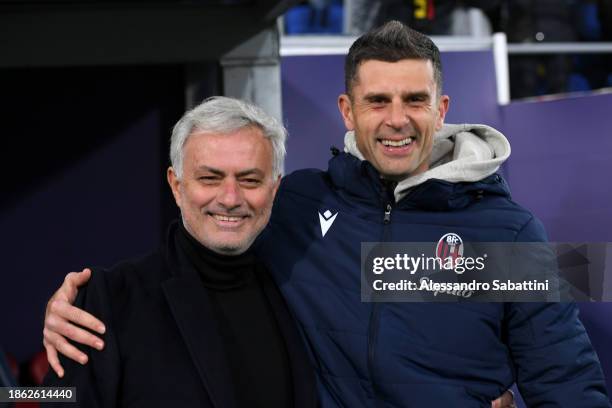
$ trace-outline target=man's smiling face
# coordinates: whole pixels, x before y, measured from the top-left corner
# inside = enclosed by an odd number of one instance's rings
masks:
[[[183,147],[183,173],[180,181],[171,167],[168,171],[168,180],[177,204],[180,208],[185,227],[201,244],[218,253],[232,255],[241,253],[248,249],[269,220],[274,197],[279,185],[280,177],[273,176],[273,151],[271,142],[264,137],[260,129],[256,127],[248,127],[226,134],[203,133],[196,130],[189,137]]]
[[[438,96],[431,61],[420,59],[404,59],[397,62],[387,62],[376,60],[367,60],[359,65],[350,95],[341,95],[339,99],[339,107],[348,130],[354,130],[358,148],[364,156],[385,178],[397,180],[421,173],[428,169],[434,133],[442,127],[449,101],[448,96]]]

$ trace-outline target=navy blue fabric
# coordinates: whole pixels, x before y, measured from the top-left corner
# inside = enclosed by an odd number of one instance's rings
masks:
[[[435,303],[361,303],[360,272],[360,242],[388,241],[407,242],[436,242],[449,231],[458,234],[467,242],[545,241],[546,235],[541,223],[526,210],[511,200],[508,188],[502,177],[496,174],[474,183],[451,183],[440,180],[430,180],[416,187],[398,203],[393,202],[392,186],[385,185],[372,165],[342,152],[330,161],[328,173],[317,170],[298,171],[284,178],[277,196],[270,224],[257,243],[258,250],[277,282],[299,324],[318,374],[321,407],[490,407],[490,403],[516,382],[529,407],[610,407],[598,358],[579,319],[576,305],[567,303]],[[328,210],[337,215],[329,231],[322,237],[319,215]],[[383,222],[387,203],[392,205],[389,224]]]

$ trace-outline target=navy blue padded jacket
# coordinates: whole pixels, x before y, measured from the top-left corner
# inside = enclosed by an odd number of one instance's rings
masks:
[[[529,407],[610,407],[599,362],[573,303],[367,303],[361,301],[360,272],[360,242],[386,241],[407,242],[436,242],[446,233],[455,232],[468,242],[526,242],[547,240],[543,226],[532,214],[511,200],[505,181],[497,173],[477,182],[455,183],[432,179],[416,187],[397,203],[392,190],[382,182],[376,170],[367,162],[343,152],[330,160],[329,171],[302,170],[285,177],[278,192],[270,224],[256,244],[286,299],[298,323],[316,370],[322,407],[490,407],[491,402],[516,382]],[[337,216],[323,237],[319,216],[328,210]]]

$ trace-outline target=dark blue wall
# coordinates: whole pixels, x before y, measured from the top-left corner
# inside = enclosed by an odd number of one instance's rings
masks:
[[[534,212],[543,222],[552,241],[565,242],[612,242],[612,183],[608,180],[612,174],[612,94],[599,95],[572,97],[553,101],[513,103],[502,109],[502,129],[509,139],[512,147],[512,156],[506,168],[506,175],[509,181],[514,199]],[[612,396],[612,303],[582,303],[580,307],[582,320],[597,351],[606,375],[609,392]],[[606,281],[610,283],[612,276],[607,276]]]
[[[507,167],[507,173],[514,198],[537,214],[544,223],[551,238],[558,241],[612,241],[612,184],[609,180],[612,170],[612,94],[568,98],[554,101],[513,103],[502,109],[503,129],[510,141],[512,148],[512,155]]]

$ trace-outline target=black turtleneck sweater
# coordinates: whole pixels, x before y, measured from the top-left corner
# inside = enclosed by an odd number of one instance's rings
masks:
[[[261,274],[266,273],[256,260],[251,251],[235,256],[226,256],[215,253],[202,245],[187,232],[181,224],[177,232],[176,239],[177,245],[197,270],[202,279],[202,283],[209,293],[218,331],[225,346],[226,359],[234,382],[235,395],[240,407],[284,408],[293,406],[291,369],[286,346],[273,312],[263,289],[263,285],[273,283],[261,279]]]

